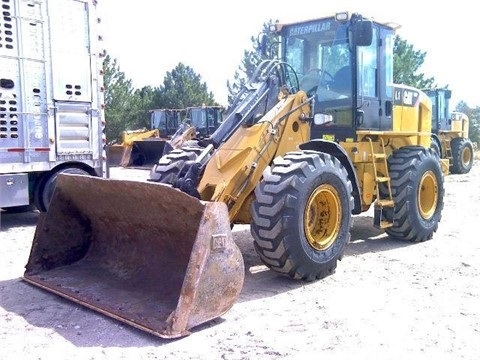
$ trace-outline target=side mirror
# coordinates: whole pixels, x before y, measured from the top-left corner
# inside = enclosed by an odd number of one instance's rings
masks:
[[[373,38],[373,25],[372,21],[362,19],[358,21],[352,23],[351,27],[352,45],[355,46],[370,46],[372,42]]]

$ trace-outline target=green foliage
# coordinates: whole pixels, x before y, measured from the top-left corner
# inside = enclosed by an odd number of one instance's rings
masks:
[[[456,111],[462,112],[469,117],[469,137],[472,142],[476,142],[480,146],[480,107],[470,108],[465,102],[461,101],[456,107]]]
[[[208,106],[213,105],[219,105],[215,102],[213,93],[208,91],[206,83],[201,81],[201,76],[195,73],[191,67],[185,65],[180,62],[171,72],[167,72],[163,84],[155,92],[155,103],[160,105],[159,108],[176,108],[180,109],[193,106],[201,106],[204,104]]]
[[[136,128],[150,128],[150,111],[153,107],[156,90],[149,86],[144,86],[143,88],[135,90],[133,100],[135,103],[135,107],[138,109],[136,125]]]
[[[423,64],[425,59],[426,53],[419,50],[414,49],[413,45],[409,44],[406,40],[402,39],[397,35],[395,38],[393,53],[394,51],[393,81],[397,84],[405,84],[420,89],[426,89],[434,87],[434,77],[426,78],[424,73],[417,73]]]
[[[193,69],[180,63],[170,72],[165,76],[163,85],[157,87],[145,86],[140,89],[133,89],[132,82],[120,69],[116,60],[107,55],[103,65],[104,70],[105,100],[106,138],[109,143],[120,140],[123,131],[150,128],[150,110],[161,108],[174,108],[178,109],[192,106],[211,105],[218,105],[214,99],[213,93],[208,91],[206,83],[201,81],[200,75],[196,74]]]
[[[103,65],[104,73],[105,99],[106,109],[105,107],[106,134],[107,142],[118,141],[121,137],[123,130],[131,130],[137,128],[139,111],[140,111],[138,99],[135,95],[131,80],[126,78],[125,74],[120,69],[115,58],[113,59],[107,54]]]
[[[253,74],[257,66],[264,60],[275,57],[277,48],[276,44],[278,43],[277,36],[268,31],[270,25],[274,23],[273,20],[270,20],[263,24],[263,29],[261,33],[266,34],[266,45],[265,47],[266,53],[262,54],[259,50],[258,46],[259,40],[258,36],[256,37],[252,36],[250,39],[252,43],[252,50],[244,50],[244,55],[238,68],[235,72],[233,82],[227,81],[228,97],[228,103],[231,104],[238,93],[250,78]]]

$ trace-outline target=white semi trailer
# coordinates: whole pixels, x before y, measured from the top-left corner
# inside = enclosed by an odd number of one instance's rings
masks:
[[[103,77],[102,63],[104,54],[97,25],[99,21],[96,14],[96,0],[1,0],[2,12],[0,16],[0,208],[6,209],[27,206],[35,206],[41,211],[46,211],[59,173],[87,174],[102,177],[107,176],[105,151]]]

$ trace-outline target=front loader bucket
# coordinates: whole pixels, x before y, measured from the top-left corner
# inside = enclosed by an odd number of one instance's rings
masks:
[[[191,328],[222,315],[232,307],[243,286],[244,274],[243,258],[232,237],[227,208],[223,202],[203,202],[164,184],[95,178],[88,176],[62,174],[57,177],[56,188],[47,213],[40,215],[24,277],[27,282],[162,338],[175,338],[188,335]]]
[[[167,140],[155,138],[148,138],[134,142],[131,157],[130,166],[148,166],[150,167],[157,163],[162,156],[166,141]]]
[[[119,144],[113,144],[115,145],[111,145],[107,146],[107,162],[109,166],[118,166],[122,163],[121,162],[125,148],[125,147]]]

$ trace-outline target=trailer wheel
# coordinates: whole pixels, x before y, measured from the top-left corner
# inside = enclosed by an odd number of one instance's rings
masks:
[[[34,193],[34,203],[37,208],[40,212],[46,212],[50,203],[53,193],[58,175],[63,174],[92,175],[85,170],[78,168],[73,167],[71,168],[64,168],[55,170],[47,173],[41,177],[38,181],[35,186]]]
[[[388,162],[392,193],[395,204],[394,209],[388,208],[384,209],[387,219],[393,222],[393,226],[386,229],[386,233],[392,237],[413,242],[419,242],[431,239],[434,233],[438,228],[443,207],[444,187],[444,181],[438,154],[434,150],[421,147],[405,147],[397,150],[389,157]]]
[[[338,160],[328,154],[314,151],[299,151],[286,154],[284,158],[275,159],[273,165],[264,171],[262,180],[255,189],[255,199],[252,204],[252,217],[251,232],[253,236],[255,249],[266,266],[283,275],[296,279],[311,281],[322,278],[334,272],[346,245],[349,241],[353,207],[352,186],[346,170]]]
[[[149,181],[158,182],[173,185],[185,166],[186,162],[195,160],[198,154],[193,150],[189,150],[177,149],[172,151],[166,155],[162,156],[159,161],[152,169],[150,173]]]
[[[473,165],[473,146],[471,142],[467,139],[463,138],[455,138],[451,140],[452,162],[450,169],[451,174],[464,174],[468,173],[471,169]]]

